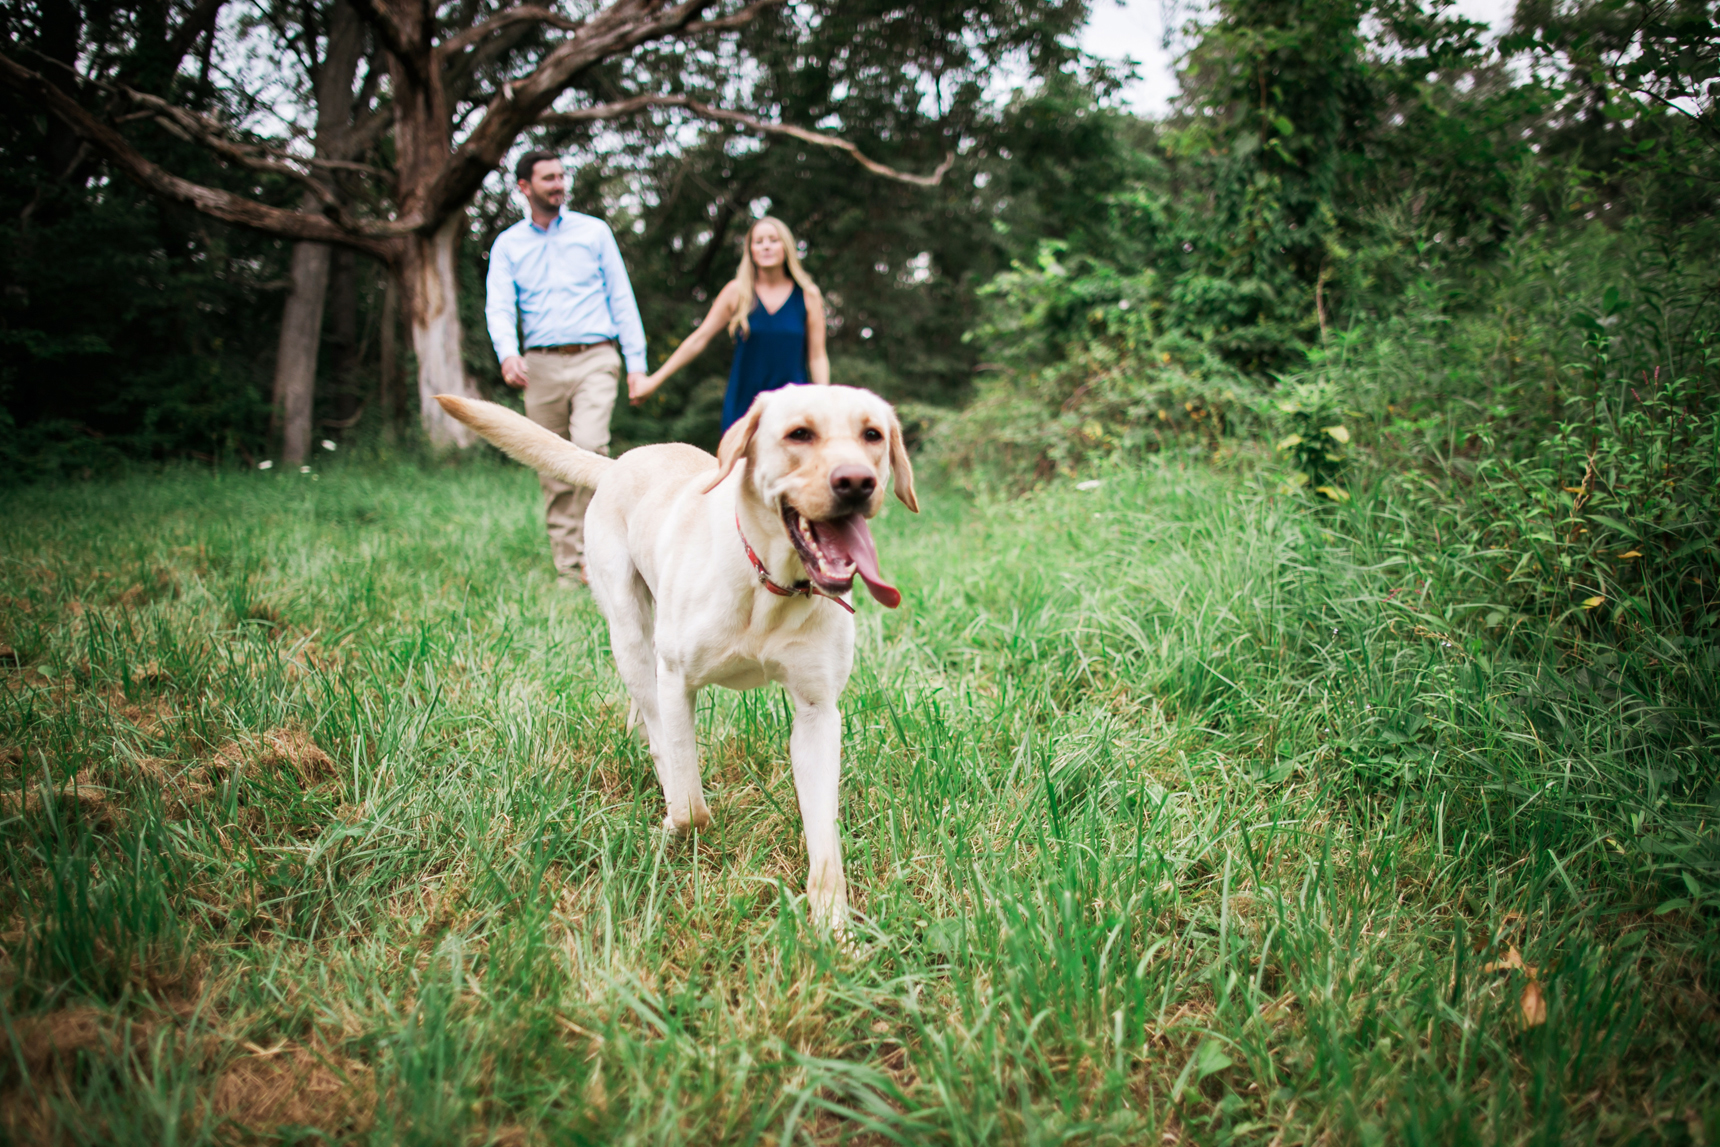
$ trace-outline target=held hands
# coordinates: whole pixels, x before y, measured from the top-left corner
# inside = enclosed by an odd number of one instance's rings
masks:
[[[626,376],[630,400],[636,405],[659,386],[662,379],[655,376],[649,376],[642,372],[631,372]],[[527,371],[525,359],[521,356],[511,356],[502,362],[501,369],[504,382],[515,389],[524,389],[527,385]]]

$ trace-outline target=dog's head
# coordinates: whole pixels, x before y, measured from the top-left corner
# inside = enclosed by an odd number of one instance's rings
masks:
[[[865,521],[882,509],[887,483],[910,510],[918,511],[912,472],[898,419],[891,405],[870,391],[844,386],[789,386],[760,395],[744,417],[727,430],[718,449],[718,472],[707,493],[745,460],[742,481],[749,492],[779,515],[814,584],[829,594],[847,591],[858,573],[875,599],[891,608],[900,603],[900,593],[881,579],[875,546]]]

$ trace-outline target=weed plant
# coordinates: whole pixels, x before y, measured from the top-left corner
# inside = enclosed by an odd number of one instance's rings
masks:
[[[0,509],[4,907],[4,1126],[13,1140],[79,1143],[1495,1143],[1720,1141],[1714,927],[1704,874],[1659,850],[1713,846],[1714,675],[1695,650],[1557,645],[1481,643],[1455,559],[1423,545],[1415,507],[1390,483],[1364,480],[1317,514],[1247,451],[1219,469],[1172,454],[1095,468],[1096,488],[1057,483],[1010,502],[930,488],[922,517],[893,512],[876,529],[904,607],[860,610],[857,669],[845,697],[843,824],[857,924],[846,947],[809,930],[782,694],[707,692],[699,726],[716,826],[691,843],[664,839],[659,794],[589,599],[553,588],[529,473],[476,459],[455,467],[346,463],[311,474],[175,474],[25,492]]]

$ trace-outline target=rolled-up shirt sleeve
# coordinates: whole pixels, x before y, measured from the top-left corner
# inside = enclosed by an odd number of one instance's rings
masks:
[[[485,312],[487,328],[499,361],[504,361],[519,354],[516,288],[511,261],[505,247],[507,237],[505,233],[492,246],[486,280],[486,297]]]
[[[642,322],[618,246],[610,229],[604,225],[601,247],[601,266],[610,316],[615,325],[626,369],[630,373],[647,373],[646,345]]]

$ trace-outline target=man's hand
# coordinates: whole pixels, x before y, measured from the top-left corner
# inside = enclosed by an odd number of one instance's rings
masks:
[[[627,383],[630,403],[636,406],[655,390],[662,380],[653,375],[648,375],[643,372],[630,372],[627,376]]]
[[[502,377],[505,383],[509,386],[516,389],[524,389],[527,385],[527,369],[525,359],[521,356],[516,355],[506,358],[501,364]]]

